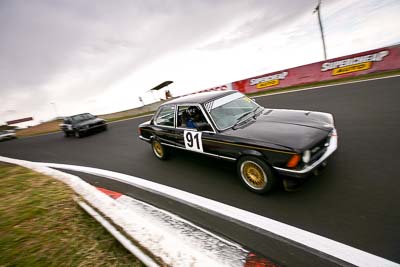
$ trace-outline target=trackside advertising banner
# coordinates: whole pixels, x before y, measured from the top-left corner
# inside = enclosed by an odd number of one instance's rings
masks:
[[[273,89],[303,84],[356,76],[371,73],[400,69],[400,45],[372,50],[356,54],[350,55],[297,67],[276,72],[261,75],[243,80],[237,81],[223,86],[227,89],[234,89],[244,93],[251,93]]]

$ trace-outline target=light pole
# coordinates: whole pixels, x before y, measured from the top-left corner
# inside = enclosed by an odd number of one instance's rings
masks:
[[[52,105],[53,105],[54,110],[56,115],[56,120],[58,118],[58,114],[56,104],[53,102],[49,103]]]
[[[139,100],[142,104],[143,107],[145,105],[142,97],[140,95],[139,98],[138,96]]]
[[[323,46],[324,56],[324,60],[327,60],[326,48],[325,41],[324,33],[322,24],[321,19],[320,10],[321,4],[321,0],[319,0],[318,3],[318,4],[314,10],[313,13],[317,12],[319,24],[321,35]]]

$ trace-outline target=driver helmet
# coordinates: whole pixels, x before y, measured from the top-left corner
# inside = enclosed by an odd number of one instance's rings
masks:
[[[195,106],[191,106],[187,109],[186,113],[187,111],[187,113],[190,118],[194,118],[199,111],[197,107]]]

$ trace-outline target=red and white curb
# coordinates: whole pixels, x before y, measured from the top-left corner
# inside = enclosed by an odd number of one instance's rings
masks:
[[[16,164],[36,171],[55,178],[70,186],[84,201],[77,199],[78,204],[93,217],[104,227],[125,247],[147,266],[236,266],[240,267],[247,266],[278,266],[273,262],[252,253],[235,243],[218,236],[187,221],[173,214],[157,208],[153,206],[113,191],[101,188],[97,188],[84,181],[77,176],[66,173],[47,167],[45,163],[38,163],[8,158],[0,156],[0,161]]]
[[[76,200],[80,207],[86,211],[90,215],[95,219],[111,234],[129,251],[139,259],[143,263],[147,266],[152,267],[157,267],[160,265],[155,262],[152,258],[145,254],[141,249],[136,246],[125,236],[119,231],[106,219],[88,204],[82,201]]]
[[[214,266],[257,266],[252,264],[265,264],[260,266],[269,266],[273,267],[277,265],[271,261],[250,252],[234,242],[227,240],[204,229],[174,214],[158,208],[144,202],[132,198],[123,194],[102,188],[97,187],[97,189],[111,197],[124,206],[143,220],[143,223],[150,223],[167,235],[172,235],[175,240],[174,246],[181,251],[181,245],[185,244],[194,250],[210,259],[214,259]]]

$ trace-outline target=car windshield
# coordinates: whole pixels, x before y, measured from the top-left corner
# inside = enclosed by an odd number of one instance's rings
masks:
[[[82,114],[76,115],[71,117],[71,120],[75,122],[78,122],[91,119],[95,118],[94,116],[88,113],[84,114]]]
[[[212,103],[212,107],[210,111],[210,114],[216,125],[218,129],[223,130],[229,128],[233,126],[244,119],[248,117],[247,115],[253,114],[260,106],[246,96],[240,93],[236,93],[221,98],[216,100]]]

